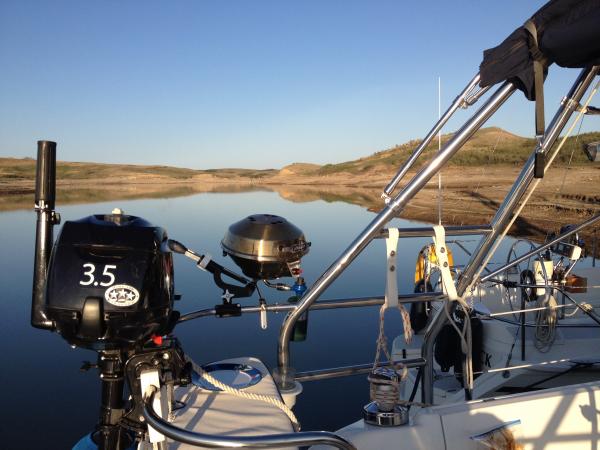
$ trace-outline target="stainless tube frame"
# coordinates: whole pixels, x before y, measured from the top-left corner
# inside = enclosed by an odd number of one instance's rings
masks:
[[[457,284],[457,295],[463,295],[472,283],[481,266],[489,255],[498,237],[502,235],[510,222],[511,217],[533,180],[535,155],[536,152],[548,152],[562,131],[598,72],[599,66],[593,66],[582,70],[569,92],[567,100],[562,102],[552,121],[549,125],[543,139],[536,147],[510,190],[491,223],[493,231],[483,237],[469,262],[460,277]],[[422,350],[422,355],[427,362],[423,372],[422,402],[427,403],[433,402],[433,348],[435,339],[447,320],[446,314],[440,309],[426,330]]]
[[[291,389],[293,385],[293,379],[289,379],[288,369],[290,365],[289,344],[293,327],[300,316],[317,300],[320,295],[346,268],[362,251],[384,227],[388,221],[397,216],[407,204],[463,145],[498,109],[515,91],[516,87],[511,82],[505,82],[492,96],[474,115],[446,144],[432,159],[425,167],[421,169],[395,198],[386,205],[383,209],[341,255],[319,278],[307,291],[295,309],[287,316],[282,325],[278,345],[278,370],[281,381],[280,389]]]
[[[436,135],[459,108],[474,104],[479,98],[488,88],[483,89],[476,95],[468,96],[479,82],[480,76],[478,72],[465,88],[455,99],[451,105],[428,133],[421,143],[413,152],[408,159],[402,166],[397,173],[384,189],[382,196],[385,200],[390,200],[390,195],[398,184],[414,164],[419,157]]]
[[[594,66],[582,70],[568,94],[568,101],[562,102],[557,112],[550,123],[542,141],[538,144],[528,160],[507,196],[497,212],[491,223],[493,231],[483,238],[475,251],[471,260],[465,268],[457,284],[457,293],[461,296],[472,283],[473,279],[482,263],[488,256],[491,249],[499,236],[503,233],[511,218],[514,211],[527,191],[534,178],[534,165],[535,153],[547,153],[558,138],[585,93],[588,89],[598,72],[599,66]]]
[[[150,394],[144,398],[143,415],[149,425],[164,435],[176,441],[195,446],[209,448],[245,448],[264,449],[280,447],[322,445],[328,445],[341,450],[357,450],[355,446],[341,436],[330,432],[320,431],[314,431],[256,436],[240,436],[236,437],[212,435],[193,432],[174,426],[157,415],[153,409],[152,404],[158,389],[153,386]]]

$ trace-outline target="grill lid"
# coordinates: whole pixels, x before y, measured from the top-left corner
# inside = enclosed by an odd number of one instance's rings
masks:
[[[270,214],[257,214],[246,217],[230,226],[221,243],[224,252],[230,255],[248,276],[255,278],[273,278],[294,275],[290,272],[289,265],[298,262],[309,250],[310,244],[300,229],[282,217]],[[270,268],[265,271],[266,267]]]
[[[306,241],[304,234],[300,229],[282,217],[270,214],[254,214],[231,225],[221,243],[223,250],[228,254],[261,262],[290,262],[297,261],[308,252],[310,243]]]

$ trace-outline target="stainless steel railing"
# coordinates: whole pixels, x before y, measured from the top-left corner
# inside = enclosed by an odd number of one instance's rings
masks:
[[[255,436],[222,436],[193,432],[177,427],[160,417],[154,410],[152,406],[155,396],[158,391],[156,387],[152,386],[149,395],[144,397],[143,415],[148,425],[152,427],[165,436],[176,441],[190,445],[207,448],[244,448],[265,449],[283,447],[320,445],[326,445],[343,450],[357,450],[354,445],[339,435],[330,432],[320,431],[314,431]]]
[[[310,310],[322,310],[352,308],[357,307],[380,306],[384,303],[384,296],[376,296],[374,297],[323,300],[310,305]],[[398,302],[404,304],[409,303],[439,301],[447,297],[443,292],[430,292],[428,293],[417,293],[402,295],[398,295]],[[203,317],[215,316],[218,312],[213,308],[208,308],[182,315],[178,321],[180,323]],[[268,312],[288,312],[293,311],[297,306],[293,304],[268,304],[263,308]],[[241,308],[241,314],[252,313],[259,313],[263,310],[261,306],[249,306]]]

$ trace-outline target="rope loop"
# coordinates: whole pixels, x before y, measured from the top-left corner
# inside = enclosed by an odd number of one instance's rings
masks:
[[[205,380],[215,387],[220,389],[224,392],[242,398],[253,400],[261,401],[275,406],[285,413],[290,420],[295,431],[298,432],[301,428],[298,420],[292,410],[280,399],[267,395],[248,392],[234,388],[220,381],[208,373],[200,366],[191,361],[194,370]]]

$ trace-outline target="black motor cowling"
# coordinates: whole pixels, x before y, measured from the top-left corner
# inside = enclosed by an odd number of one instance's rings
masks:
[[[164,335],[171,331],[179,314],[173,311],[174,292],[172,255],[166,248],[167,233],[164,229],[153,225],[141,218],[122,214],[118,209],[111,215],[94,215],[75,221],[66,221],[55,244],[49,266],[46,290],[46,316],[54,322],[55,328],[70,344],[98,350],[130,348],[147,340],[153,335]]]

